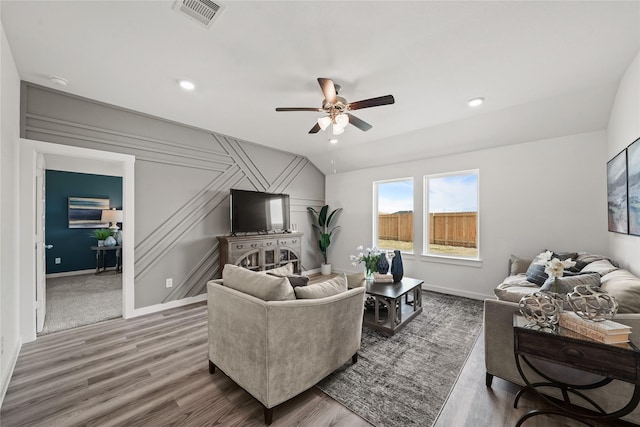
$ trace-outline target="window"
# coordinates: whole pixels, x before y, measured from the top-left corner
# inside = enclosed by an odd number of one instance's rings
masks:
[[[413,178],[408,178],[394,180],[374,182],[374,199],[375,203],[374,210],[375,214],[374,223],[374,243],[379,249],[399,250],[406,252],[413,252],[413,214],[414,210],[413,203]]]
[[[479,221],[478,202],[479,198],[478,193],[479,171],[475,170],[425,176],[424,181],[426,206],[424,211],[428,213],[424,218],[425,243],[426,255],[433,255],[454,257],[479,258],[479,250],[478,227]]]

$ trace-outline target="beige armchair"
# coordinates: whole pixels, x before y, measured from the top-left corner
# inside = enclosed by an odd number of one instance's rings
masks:
[[[212,375],[217,367],[263,404],[265,423],[270,425],[274,407],[308,389],[346,362],[351,358],[354,364],[357,360],[357,352],[360,347],[363,313],[364,288],[357,288],[326,298],[277,301],[265,301],[222,285],[221,279],[208,282],[208,304],[209,370]]]

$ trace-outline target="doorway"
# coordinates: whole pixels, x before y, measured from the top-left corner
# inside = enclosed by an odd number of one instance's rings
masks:
[[[120,266],[121,247],[115,239],[122,241],[124,233],[120,232],[123,222],[119,216],[122,212],[122,178],[118,171],[109,175],[77,172],[79,166],[85,165],[83,160],[60,162],[60,159],[46,155],[43,160],[44,166],[43,182],[45,195],[38,207],[44,206],[43,214],[37,213],[38,221],[43,221],[44,244],[38,247],[44,247],[45,287],[37,286],[37,291],[43,289],[43,310],[37,309],[37,334],[43,335],[115,318],[122,317],[122,278]],[[96,231],[111,237],[103,247],[97,247]],[[43,320],[41,312],[46,313]]]
[[[38,310],[46,311],[46,289],[43,283],[36,286],[38,273],[44,266],[37,262],[39,245],[45,245],[45,241],[38,241],[37,224],[33,219],[38,217],[37,176],[38,156],[43,156],[45,167],[53,165],[58,169],[67,170],[82,173],[91,173],[122,176],[122,201],[123,223],[127,224],[127,234],[133,238],[122,240],[122,315],[126,318],[133,316],[134,306],[134,247],[133,243],[134,229],[134,174],[135,156],[24,139],[20,139],[19,159],[20,189],[20,197],[18,209],[21,220],[19,226],[20,242],[20,272],[23,284],[32,283],[34,286],[22,286],[20,290],[20,325],[23,342],[33,341],[36,337]]]

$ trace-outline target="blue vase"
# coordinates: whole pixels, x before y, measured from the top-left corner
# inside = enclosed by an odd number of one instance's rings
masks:
[[[394,256],[392,260],[391,269],[391,273],[393,277],[394,282],[400,282],[403,277],[403,266],[402,262],[401,253],[399,250],[394,250]]]
[[[377,269],[379,274],[387,274],[389,270],[389,264],[387,259],[386,254],[383,253],[378,260],[377,265]]]
[[[117,242],[115,238],[114,240],[114,237],[110,236],[104,241],[104,246],[110,247],[115,246],[116,246]]]

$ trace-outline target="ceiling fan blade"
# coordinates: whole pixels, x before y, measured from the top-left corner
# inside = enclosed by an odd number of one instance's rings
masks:
[[[392,95],[383,96],[349,103],[347,107],[350,110],[354,110],[385,105],[392,104],[396,101]]]
[[[320,130],[321,129],[318,123],[316,123],[312,129],[307,133],[311,134],[318,133]]]
[[[321,108],[305,107],[297,107],[289,108],[283,107],[279,107],[274,110],[279,111],[306,111],[321,112],[325,111]]]
[[[331,79],[323,78],[317,78],[318,82],[321,88],[324,95],[325,99],[328,103],[334,104],[338,101],[337,96],[336,90],[333,82]]]
[[[347,114],[349,118],[349,123],[353,125],[363,131],[367,131],[371,129],[372,127],[373,126],[366,122],[351,114],[347,113]]]

